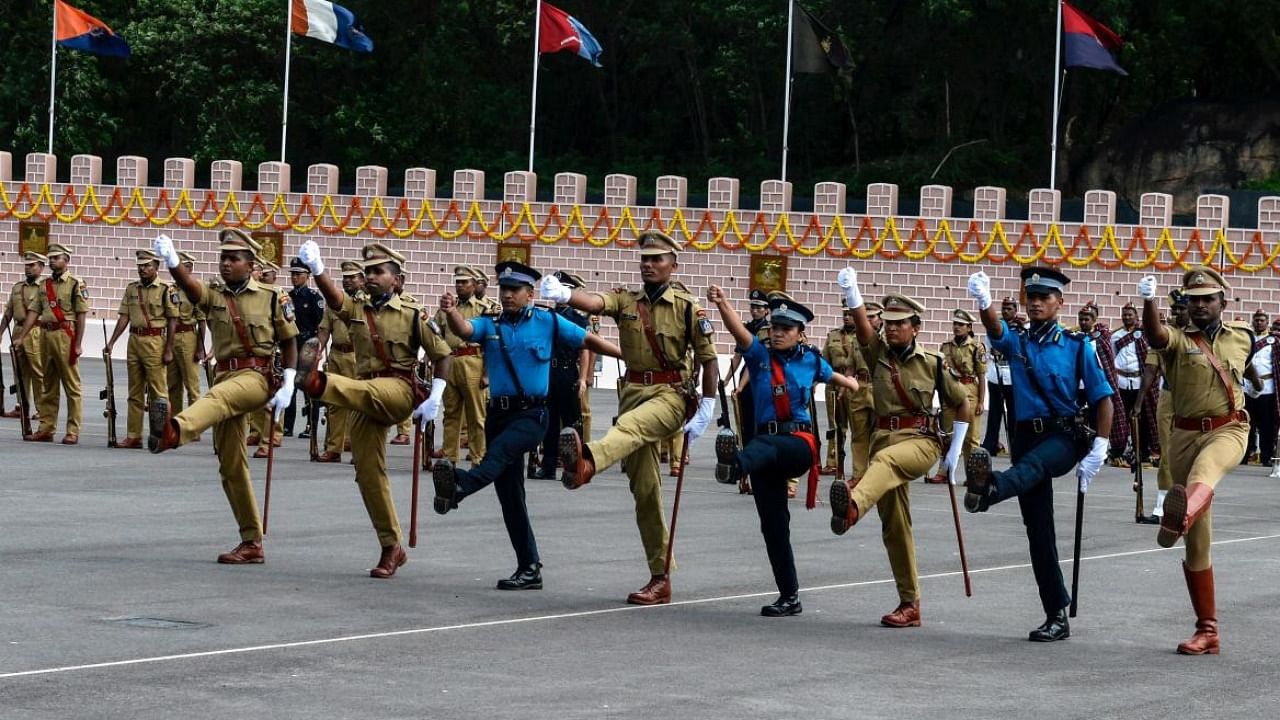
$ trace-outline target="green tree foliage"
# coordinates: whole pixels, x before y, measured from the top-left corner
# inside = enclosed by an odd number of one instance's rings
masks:
[[[806,5],[842,35],[857,65],[851,77],[801,75],[794,80],[790,174],[801,194],[815,181],[896,181],[908,189],[929,182],[1027,187],[1043,184],[1047,163],[1053,67],[1054,3],[1050,0],[809,0]],[[603,70],[565,52],[541,58],[537,171],[545,177],[560,171],[585,172],[597,188],[607,172],[687,175],[695,187],[715,174],[742,177],[745,188],[779,173],[787,0],[559,0],[558,5],[584,22],[604,45]],[[376,44],[374,54],[361,55],[305,38],[294,38],[288,160],[296,167],[332,161],[347,172],[358,164],[387,164],[395,178],[404,167],[479,168],[494,174],[523,167],[527,150],[533,0],[345,0]],[[73,4],[107,22],[133,46],[134,56],[124,61],[59,50],[56,154],[194,156],[205,173],[210,159],[235,158],[249,166],[278,157],[287,0],[73,0]],[[1129,43],[1120,59],[1131,77],[1075,70],[1066,78],[1063,110],[1068,161],[1078,161],[1125,123],[1174,99],[1274,97],[1280,85],[1280,16],[1271,0],[1164,0],[1079,0],[1077,6],[1114,27]],[[50,3],[0,0],[0,143],[18,154],[44,149],[47,118]],[[959,150],[934,173],[949,148],[976,140],[985,141]]]

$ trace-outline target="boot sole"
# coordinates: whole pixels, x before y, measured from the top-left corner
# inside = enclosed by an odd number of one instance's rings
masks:
[[[844,535],[852,526],[847,520],[851,501],[849,488],[843,481],[837,480],[832,482],[829,492],[829,501],[832,512],[831,525],[832,532],[837,535]]]
[[[1185,486],[1175,485],[1166,495],[1160,527],[1157,537],[1157,542],[1159,546],[1167,548],[1172,547],[1185,532],[1184,522],[1186,517],[1187,499]]]
[[[965,510],[972,513],[983,511],[982,501],[988,491],[991,474],[991,455],[984,449],[979,447],[974,449],[965,460],[965,467],[966,477],[965,481],[966,493],[964,499]]]
[[[295,389],[304,391],[304,395],[308,395],[306,388],[309,379],[316,366],[320,349],[318,339],[313,338],[306,341],[299,350],[296,365],[297,370],[294,383]]]
[[[149,451],[154,454],[164,451],[162,445],[164,429],[169,419],[168,404],[167,399],[155,398],[148,411],[149,433],[147,444]]]
[[[734,484],[737,480],[737,462],[738,442],[735,434],[727,430],[721,430],[717,435],[715,443],[715,449],[717,460],[715,475],[716,481],[722,484]]]
[[[432,469],[432,478],[435,494],[433,505],[435,512],[442,515],[447,514],[452,507],[453,499],[456,494],[456,477],[453,464],[447,460],[437,460]]]
[[[579,483],[577,470],[579,466],[581,457],[581,444],[577,435],[571,428],[565,428],[558,437],[558,458],[563,469],[560,483],[567,489],[571,490],[576,489],[586,483]]]

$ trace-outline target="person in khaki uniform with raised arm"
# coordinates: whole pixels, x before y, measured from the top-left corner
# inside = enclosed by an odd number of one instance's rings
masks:
[[[840,439],[850,444],[852,462],[851,477],[860,478],[865,472],[868,461],[868,445],[858,440],[871,434],[871,389],[869,371],[861,353],[852,310],[846,307],[842,313],[842,325],[828,334],[821,354],[837,373],[858,379],[859,391],[837,390],[831,385],[827,386],[828,423],[832,429],[828,435],[828,449],[824,474],[834,474],[839,463]]]
[[[442,312],[437,312],[434,321],[444,332],[444,338],[451,350],[453,358],[444,397],[443,455],[456,464],[459,458],[461,428],[465,425],[471,460],[476,466],[482,461],[485,450],[484,427],[485,416],[484,367],[481,345],[466,342],[448,330],[446,318]],[[494,315],[490,304],[476,295],[477,281],[481,274],[476,269],[466,266],[456,266],[454,270],[454,281],[458,312],[467,320]]]
[[[971,411],[972,420],[968,425],[968,430],[963,447],[963,458],[967,460],[970,453],[979,443],[979,418],[982,414],[985,400],[987,356],[983,345],[974,338],[972,327],[976,319],[972,314],[962,309],[955,309],[952,314],[953,339],[943,343],[940,348],[945,364],[952,372],[959,383],[964,387]],[[949,434],[956,419],[954,407],[944,406],[942,417],[942,431]],[[926,481],[935,483],[936,477],[926,477]]]
[[[249,436],[245,443],[250,446],[256,445],[257,449],[252,456],[256,459],[266,459],[269,455],[267,443],[271,442],[276,448],[282,445],[284,417],[279,415],[271,425],[272,432],[268,433],[268,425],[266,412],[252,414],[249,419]],[[278,302],[288,306],[292,315],[292,300],[287,291],[275,284],[277,280],[280,267],[269,260],[259,259],[260,273],[257,280],[280,296]]]
[[[329,345],[325,369],[326,374],[353,378],[357,376],[355,349],[351,339],[349,324],[340,319],[334,307],[327,305],[318,333],[318,344],[321,349]],[[331,406],[326,410],[328,428],[325,440],[325,449],[315,461],[325,463],[336,463],[341,461],[341,454],[347,444],[351,411],[342,406]],[[364,274],[362,263],[353,261],[342,261],[341,266],[343,291],[345,295],[357,300],[363,300]]]
[[[1168,382],[1164,372],[1164,364],[1160,352],[1151,352],[1147,355],[1142,382],[1141,391],[1134,413],[1141,412],[1148,388],[1158,383],[1160,388],[1158,395],[1156,415],[1159,442],[1162,449],[1170,447],[1173,418],[1173,403]],[[1164,512],[1164,503],[1169,490],[1173,487],[1171,463],[1162,459],[1157,470],[1157,492],[1152,514],[1141,517],[1141,523],[1159,525]],[[1185,330],[1190,321],[1188,315],[1188,299],[1178,288],[1169,293],[1170,303],[1170,321],[1174,328]]]
[[[177,291],[172,285],[157,279],[159,257],[151,250],[137,250],[136,261],[139,280],[130,282],[126,287],[118,309],[118,318],[106,348],[108,357],[112,354],[117,340],[127,329],[130,335],[127,345],[127,364],[128,394],[126,438],[117,444],[119,448],[138,449],[142,448],[142,420],[149,403],[159,398],[168,398],[168,388],[166,364],[172,361],[172,336],[166,332],[171,320],[177,317]]]
[[[180,288],[176,295],[177,316],[170,319],[169,328],[173,358],[167,365],[168,396],[171,412],[180,412],[186,406],[193,404],[201,395],[201,364],[205,362],[207,355],[205,349],[206,322],[204,314],[197,308]],[[196,257],[184,251],[179,253],[181,263],[188,273],[193,273]]]
[[[28,308],[34,305],[37,296],[42,290],[41,275],[48,260],[46,256],[33,252],[28,252],[23,256],[24,266],[24,278],[12,287],[3,316],[0,320],[0,337],[8,330],[11,319],[14,324],[12,340],[26,320]],[[42,331],[39,326],[32,326],[20,343],[14,343],[17,354],[14,360],[18,363],[29,404],[29,411],[36,408],[43,393],[43,367],[41,351]],[[14,410],[4,416],[12,418],[20,418],[23,408],[15,406]],[[7,390],[0,387],[0,393]]]
[[[46,279],[33,304],[29,306],[23,327],[13,339],[15,345],[22,345],[26,335],[38,322],[42,331],[43,391],[37,401],[39,428],[23,440],[39,442],[51,442],[57,426],[62,391],[67,397],[66,433],[60,442],[67,445],[78,445],[83,413],[79,361],[81,356],[86,314],[89,310],[88,289],[83,281],[67,271],[74,249],[58,243],[50,243],[47,256],[52,276]]]
[[[844,534],[875,506],[882,521],[882,537],[899,594],[899,606],[881,618],[881,625],[894,628],[916,627],[921,624],[919,577],[910,512],[909,485],[941,460],[943,474],[954,475],[971,417],[968,396],[954,374],[945,368],[943,356],[920,347],[917,340],[925,307],[906,295],[892,294],[882,298],[884,337],[877,333],[867,317],[854,269],[845,267],[837,276],[848,306],[853,312],[859,341],[871,378],[875,408],[870,460],[865,475],[851,484],[836,479],[830,487],[831,527],[836,534]],[[945,453],[932,408],[935,392],[944,406],[955,413],[954,432]]]
[[[679,244],[661,231],[645,231],[638,239],[643,287],[638,290],[619,289],[605,293],[570,290],[552,276],[544,276],[539,287],[541,297],[591,314],[612,317],[618,324],[620,346],[627,365],[626,384],[622,391],[617,422],[600,440],[586,444],[572,427],[561,432],[559,453],[563,470],[562,483],[571,490],[586,484],[599,471],[621,462],[635,501],[636,518],[651,577],[644,587],[628,596],[627,603],[646,605],[670,603],[672,585],[667,573],[668,532],[662,505],[660,469],[658,459],[659,445],[684,427],[691,443],[706,430],[714,413],[718,386],[718,367],[710,322],[693,297],[672,287],[672,275],[678,267]],[[701,370],[701,396],[691,420],[688,407],[695,399],[695,380]]]
[[[408,561],[401,543],[401,529],[393,502],[386,464],[386,439],[389,429],[418,409],[421,417],[434,418],[440,408],[450,362],[450,350],[424,309],[394,291],[402,282],[405,258],[382,243],[367,244],[362,251],[366,294],[357,297],[340,290],[326,273],[317,243],[307,240],[299,250],[298,258],[309,268],[317,286],[339,321],[347,323],[356,357],[357,379],[321,372],[315,363],[319,342],[312,341],[303,347],[299,387],[311,398],[332,407],[344,407],[351,411],[349,424],[358,488],[381,547],[379,562],[369,571],[372,578],[389,579]],[[434,368],[429,397],[415,373],[420,349]]]
[[[152,247],[170,271],[175,283],[206,316],[218,369],[214,384],[203,397],[174,417],[165,398],[158,398],[150,405],[148,449],[155,454],[195,441],[206,429],[213,428],[222,485],[238,526],[241,542],[232,550],[217,556],[221,564],[263,564],[262,524],[251,480],[245,440],[247,415],[262,414],[264,406],[277,416],[292,400],[297,351],[295,339],[297,335],[290,304],[281,301],[281,295],[250,276],[260,247],[245,231],[227,228],[219,233],[220,281],[199,281],[183,266],[170,238],[161,234]],[[281,351],[283,369],[280,381],[275,378],[273,356],[277,348]]]
[[[1161,464],[1169,461],[1174,484],[1166,496],[1157,541],[1161,547],[1172,547],[1181,536],[1186,538],[1183,571],[1196,619],[1194,635],[1177,646],[1177,653],[1190,655],[1219,654],[1219,643],[1214,574],[1211,556],[1212,530],[1211,504],[1219,481],[1239,463],[1245,449],[1249,432],[1249,417],[1244,408],[1243,380],[1253,352],[1254,335],[1247,327],[1230,325],[1221,321],[1230,287],[1214,269],[1198,266],[1183,274],[1181,291],[1187,296],[1190,325],[1183,330],[1161,324],[1156,300],[1157,282],[1154,276],[1146,276],[1138,283],[1138,294],[1143,300],[1143,318],[1150,345],[1160,353],[1172,400],[1173,420],[1170,441]]]

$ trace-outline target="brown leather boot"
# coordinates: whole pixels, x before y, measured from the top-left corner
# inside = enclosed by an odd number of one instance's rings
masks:
[[[671,583],[668,575],[653,575],[648,583],[639,590],[628,595],[627,604],[648,605],[668,604],[671,599]]]
[[[149,431],[148,440],[148,449],[153,453],[159,453],[179,446],[179,432],[176,424],[170,416],[170,409],[166,399],[157,398],[153,400],[148,410]]]
[[[407,555],[401,544],[397,543],[392,545],[383,547],[379,563],[370,572],[370,576],[374,578],[385,579],[393,577],[398,569],[407,562]]]
[[[1192,637],[1177,646],[1177,653],[1189,655],[1219,654],[1219,639],[1216,612],[1215,586],[1212,567],[1197,571],[1189,570],[1184,562],[1183,566],[1186,582],[1194,611],[1197,617],[1196,630]],[[1167,497],[1166,499],[1166,515],[1168,512]]]
[[[324,374],[319,369],[322,350],[319,345],[318,339],[312,338],[305,342],[299,349],[296,363],[295,388],[303,391],[304,394],[310,397],[319,397],[323,392],[326,384]]]
[[[1214,493],[1213,489],[1203,483],[1193,483],[1189,486],[1175,485],[1166,496],[1157,542],[1162,547],[1172,547],[1190,528],[1210,506]]]
[[[850,486],[844,481],[837,480],[832,482],[829,493],[829,502],[832,510],[831,529],[836,535],[843,535],[858,521],[859,515],[857,505],[852,502]]]
[[[561,481],[565,488],[573,490],[589,483],[595,472],[594,462],[586,456],[586,450],[579,435],[573,427],[563,428],[560,434],[558,451],[559,459],[564,469]]]
[[[894,611],[882,617],[880,621],[883,626],[894,628],[919,627],[921,624],[920,603],[918,599],[912,602],[901,602]]]
[[[231,551],[218,555],[217,562],[221,564],[264,564],[264,553],[261,539],[253,541],[243,541]]]

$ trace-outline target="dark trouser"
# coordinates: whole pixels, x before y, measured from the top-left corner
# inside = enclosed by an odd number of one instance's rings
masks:
[[[1274,394],[1264,394],[1256,398],[1246,397],[1246,408],[1250,416],[1251,429],[1245,454],[1245,459],[1252,455],[1256,449],[1259,453],[1260,464],[1270,464],[1274,458],[1276,439],[1276,399]]]
[[[547,398],[547,423],[542,442],[541,468],[545,477],[554,477],[558,455],[558,434],[564,428],[578,425],[582,416],[579,396],[577,390],[579,376],[576,368],[550,369],[549,390]]]
[[[1013,418],[1013,394],[1010,387],[987,381],[989,405],[987,413],[987,427],[982,446],[990,455],[995,456],[998,451],[1000,443],[1000,431],[1003,420]],[[1011,427],[1008,434],[1011,438],[1013,434]]]
[[[1119,389],[1119,394],[1123,403],[1125,413],[1132,423],[1135,405],[1141,394],[1140,390],[1129,390]],[[1143,441],[1142,444],[1140,460],[1147,461],[1151,458],[1148,449],[1150,443]],[[1144,438],[1152,437],[1143,418],[1137,418],[1138,423],[1143,423],[1141,429],[1141,436]]]
[[[546,410],[541,408],[519,411],[503,411],[490,404],[485,422],[486,452],[480,465],[471,470],[456,469],[457,502],[493,483],[502,510],[504,522],[520,568],[540,561],[525,501],[524,475],[521,460],[525,453],[534,450],[543,436],[546,425]]]
[[[1079,456],[1073,436],[1068,432],[1053,432],[1036,435],[1029,431],[1016,433],[1011,451],[1013,464],[1009,470],[992,473],[996,491],[989,502],[993,504],[1017,496],[1029,544],[1030,558],[1042,605],[1047,615],[1066,607],[1070,601],[1059,564],[1054,523],[1052,478],[1067,474],[1076,466]]]
[[[288,434],[292,434],[294,430],[298,407],[302,405],[308,428],[310,425],[310,411],[312,400],[303,394],[303,400],[300,404],[297,400],[297,392],[295,392],[294,399],[284,412],[283,427],[283,431]]]
[[[806,441],[791,435],[762,435],[754,437],[737,455],[742,469],[752,477],[753,494],[769,559],[779,593],[784,597],[796,594],[799,587],[789,535],[788,479],[808,473],[815,459]]]

